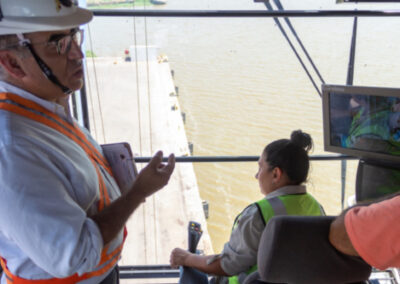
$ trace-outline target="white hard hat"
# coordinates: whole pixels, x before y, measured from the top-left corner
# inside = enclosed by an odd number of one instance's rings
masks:
[[[27,33],[43,31],[50,31],[68,29],[77,27],[90,21],[93,16],[89,10],[78,7],[76,1],[72,0],[0,0],[0,35]]]

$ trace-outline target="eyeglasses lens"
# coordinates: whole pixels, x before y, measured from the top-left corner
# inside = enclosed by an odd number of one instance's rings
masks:
[[[69,52],[71,48],[72,42],[73,41],[80,47],[83,41],[83,32],[82,30],[78,30],[72,34],[66,36],[60,39],[57,43],[57,49],[59,54],[62,55],[63,55]]]

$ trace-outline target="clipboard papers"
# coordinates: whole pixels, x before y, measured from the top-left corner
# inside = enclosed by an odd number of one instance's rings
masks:
[[[104,156],[107,160],[110,166],[115,179],[119,187],[122,194],[132,187],[138,173],[129,143],[125,142],[120,143],[104,144],[101,147],[103,151]]]

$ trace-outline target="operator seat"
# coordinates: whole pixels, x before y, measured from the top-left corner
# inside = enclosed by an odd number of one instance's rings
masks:
[[[330,225],[335,217],[331,216],[276,216],[269,221],[262,235],[258,251],[258,275],[249,275],[245,282],[246,284],[267,283],[309,284],[364,283],[369,277],[371,273],[371,266],[358,257],[354,257],[342,254],[331,245],[328,239]]]

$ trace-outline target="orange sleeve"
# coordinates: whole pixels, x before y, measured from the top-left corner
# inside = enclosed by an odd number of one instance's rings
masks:
[[[347,233],[354,248],[363,259],[372,266],[377,268],[383,270],[389,267],[400,267],[400,195],[393,198],[377,203],[368,206],[356,207],[348,211],[345,216],[345,225]]]

